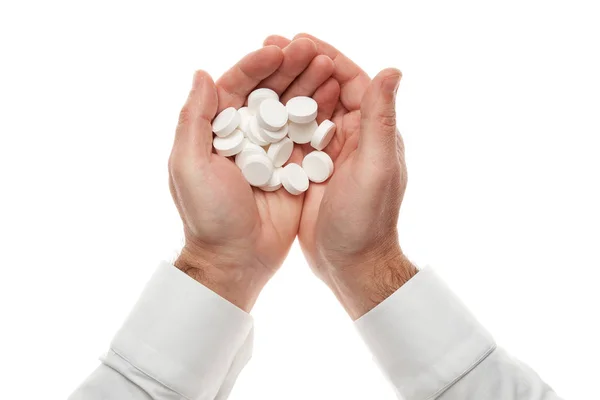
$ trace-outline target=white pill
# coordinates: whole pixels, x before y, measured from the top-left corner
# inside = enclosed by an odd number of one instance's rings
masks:
[[[227,136],[233,132],[239,125],[241,121],[241,117],[236,109],[231,107],[225,109],[214,118],[212,125],[212,131],[219,137],[223,137]]]
[[[333,162],[327,153],[320,151],[313,151],[304,157],[302,163],[302,167],[306,173],[309,180],[316,183],[320,183],[325,181],[332,175],[334,168]]]
[[[273,172],[271,177],[269,181],[266,185],[260,187],[263,191],[267,191],[269,192],[278,190],[282,185],[280,177],[280,173],[282,169],[283,168],[276,168]]]
[[[266,154],[265,150],[260,146],[251,142],[249,139],[245,138],[243,151],[250,151],[250,150],[259,152],[260,153]]]
[[[241,169],[247,155],[252,154],[266,154],[265,150],[261,147],[251,142],[246,138],[244,140],[243,147],[242,151],[235,156],[235,162],[237,166]]]
[[[286,107],[288,113],[288,117],[290,121],[297,123],[307,123],[313,121],[317,116],[318,109],[318,105],[316,101],[309,97],[303,96],[299,96],[291,99],[287,102]]]
[[[262,138],[262,132],[260,132],[261,128],[259,125],[256,117],[252,117],[250,123],[250,127],[248,132],[246,132],[248,139],[255,144],[262,146],[266,146],[270,143]]]
[[[261,102],[256,117],[261,127],[272,131],[276,131],[284,127],[284,126],[288,121],[288,114],[285,106],[277,100],[269,98]]]
[[[271,144],[267,152],[267,154],[272,161],[275,167],[280,167],[286,163],[289,159],[292,153],[294,146],[294,144],[292,140],[288,138],[281,139],[281,141]]]
[[[290,193],[294,195],[298,195],[304,192],[308,189],[309,185],[309,180],[306,173],[299,164],[289,164],[283,168],[280,173],[280,177],[283,187]]]
[[[235,129],[231,134],[225,137],[214,137],[213,142],[213,146],[218,154],[226,157],[235,155],[242,151],[244,147],[244,140],[245,140],[243,132],[239,129]]]
[[[329,120],[324,120],[318,127],[315,131],[313,136],[311,140],[311,146],[318,150],[323,150],[330,142],[333,137],[336,129],[336,125]]]
[[[293,122],[289,122],[289,130],[288,135],[294,142],[300,144],[310,143],[314,133],[318,129],[318,124],[314,120],[308,123],[302,124]]]
[[[257,153],[253,154],[249,154],[243,161],[241,170],[243,175],[250,185],[259,187],[267,184],[271,177],[274,168],[272,163],[266,155]]]
[[[250,122],[253,116],[248,107],[243,107],[238,110],[238,112],[241,118],[241,123],[240,121],[239,129],[243,131],[246,135],[250,127]]]
[[[260,129],[261,137],[265,140],[270,143],[274,143],[279,141],[286,137],[288,133],[289,129],[288,124],[286,124],[280,129],[276,131],[272,131],[267,129],[262,128]]]
[[[270,89],[266,88],[261,88],[255,90],[251,92],[248,98],[248,107],[252,114],[258,114],[259,107],[262,102],[267,99],[273,99],[278,101],[279,97],[276,92]]]

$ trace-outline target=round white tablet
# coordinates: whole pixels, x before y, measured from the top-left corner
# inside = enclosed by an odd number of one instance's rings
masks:
[[[274,168],[269,158],[263,154],[250,154],[244,159],[243,164],[241,169],[244,176],[250,185],[259,187],[267,184],[271,177]]]
[[[289,122],[289,130],[288,135],[295,143],[302,144],[309,143],[318,127],[318,124],[314,120],[308,123],[302,124],[293,122]]]
[[[257,151],[260,153],[266,154],[265,150],[260,146],[251,142],[248,138],[245,138],[243,150],[241,151],[248,151],[252,150]]]
[[[299,164],[289,164],[282,169],[280,173],[280,177],[283,187],[290,193],[294,195],[298,195],[304,192],[308,189],[309,185],[309,180],[306,173]]]
[[[316,101],[309,97],[303,96],[299,96],[291,99],[287,102],[286,107],[288,113],[288,117],[290,121],[298,123],[307,123],[313,121],[317,116],[318,109],[318,105]]]
[[[279,141],[283,139],[283,138],[287,136],[289,129],[288,124],[286,124],[280,129],[276,131],[272,131],[267,129],[261,128],[260,130],[261,136],[262,138],[270,143],[274,143]]]
[[[323,150],[330,142],[335,132],[336,128],[335,124],[329,120],[324,120],[318,127],[315,131],[313,136],[311,140],[312,147],[318,150]]]
[[[302,167],[306,173],[309,180],[316,183],[320,183],[326,181],[330,177],[333,172],[334,166],[333,162],[327,153],[320,151],[313,151],[304,157],[302,163]]]
[[[272,144],[271,145],[266,153],[272,161],[275,167],[280,167],[286,163],[289,159],[292,153],[294,146],[294,144],[292,140],[288,138],[285,138],[280,141]]]
[[[288,121],[288,114],[285,106],[277,100],[269,98],[261,102],[256,117],[261,127],[272,131],[276,131],[284,127],[284,126]]]
[[[262,132],[260,132],[261,128],[259,125],[256,117],[252,117],[250,123],[250,127],[248,132],[246,132],[248,139],[255,144],[262,146],[266,146],[270,143],[262,138]]]
[[[243,107],[237,110],[241,118],[241,123],[240,121],[239,129],[243,131],[246,135],[250,127],[250,122],[253,116],[248,107]]]
[[[255,90],[251,92],[248,98],[248,107],[252,114],[257,114],[260,105],[264,100],[269,99],[279,100],[277,93],[270,89],[266,88],[261,88]]]
[[[246,138],[244,140],[243,147],[242,151],[235,156],[235,162],[237,166],[241,169],[246,157],[250,154],[266,154],[265,150],[261,147],[251,142]]]
[[[267,191],[269,192],[278,190],[282,185],[280,177],[280,173],[282,169],[283,168],[275,168],[269,181],[266,185],[260,187],[263,191]]]
[[[242,151],[244,147],[244,140],[245,140],[243,132],[239,129],[235,129],[231,134],[225,137],[214,137],[213,142],[213,146],[218,154],[226,157],[235,155]]]
[[[212,131],[219,137],[224,137],[232,133],[239,125],[241,121],[241,118],[237,110],[233,106],[225,109],[220,113],[216,116],[212,123]]]

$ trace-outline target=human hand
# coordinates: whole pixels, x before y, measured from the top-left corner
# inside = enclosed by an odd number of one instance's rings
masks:
[[[336,80],[330,79],[334,63],[326,56],[317,54],[317,47],[310,39],[302,39],[281,48],[274,46],[267,46],[246,56],[227,72],[215,84],[207,72],[199,71],[195,74],[192,89],[180,115],[173,147],[169,161],[169,182],[172,195],[184,225],[185,245],[175,265],[195,279],[239,307],[247,311],[251,309],[262,288],[283,262],[297,233],[302,207],[303,196],[292,196],[284,190],[265,192],[249,185],[233,162],[212,152],[212,138],[211,121],[217,113],[228,107],[241,107],[252,90],[257,87],[269,87],[286,99],[298,95],[319,96],[321,92],[339,91]],[[301,163],[301,152],[298,148],[290,159]]]
[[[353,62],[329,44],[306,34],[300,34],[292,41],[280,36],[271,36],[265,41],[265,45],[287,46],[297,40],[310,39],[317,44],[318,52],[334,60],[333,78],[340,84],[341,92],[331,113],[320,113],[319,119],[331,119],[338,128],[332,141],[325,150],[334,161],[335,172],[329,180],[321,184],[311,184],[305,196],[298,235],[302,249],[312,269],[333,291],[353,319],[357,319],[389,296],[416,273],[416,269],[403,254],[399,245],[397,227],[399,211],[407,183],[403,141],[396,127],[395,96],[402,75],[398,69],[387,69],[380,72],[373,80]]]

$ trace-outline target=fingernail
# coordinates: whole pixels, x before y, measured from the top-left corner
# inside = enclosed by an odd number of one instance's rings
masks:
[[[396,93],[399,87],[401,75],[395,75],[389,77],[384,80],[383,85],[383,90],[389,93],[397,94]]]

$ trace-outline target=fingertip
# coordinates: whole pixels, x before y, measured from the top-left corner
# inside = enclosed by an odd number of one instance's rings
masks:
[[[370,114],[372,107],[382,100],[386,103],[392,102],[399,85],[402,74],[400,70],[396,68],[386,68],[378,73],[369,85],[361,101],[360,106],[364,116],[365,115]]]
[[[269,35],[263,42],[263,46],[274,45],[276,42],[278,36],[276,35]]]
[[[218,97],[215,84],[210,74],[203,70],[197,70],[194,74],[193,85],[187,100],[187,106],[184,113],[193,114],[198,113],[201,117],[209,120],[213,118],[216,113],[218,104]]]
[[[300,39],[302,38],[306,38],[311,40],[315,39],[315,37],[307,33],[303,32],[296,34],[293,39],[294,40]]]
[[[389,68],[381,71],[373,80],[367,89],[361,101],[361,134],[359,140],[359,153],[371,162],[375,160],[387,160],[396,155],[396,138],[397,126],[395,96],[402,74],[397,68]]]
[[[214,82],[211,76],[207,71],[201,70],[197,70],[194,74],[192,89],[190,95],[190,101],[196,102],[200,100],[208,104],[210,109],[212,107],[213,99],[216,104],[216,87]]]
[[[212,78],[209,73],[203,70],[197,70],[194,72],[193,81],[193,88],[197,87],[205,81],[203,80],[208,80],[212,83],[214,84]]]
[[[341,90],[339,83],[336,79],[331,77],[321,85],[314,94],[313,98],[319,105],[318,115],[317,120],[320,122],[326,119],[330,119],[335,111],[335,108],[339,100],[339,97]]]
[[[283,52],[281,48],[275,45],[268,45],[256,51],[258,52],[262,52],[264,55],[265,59],[270,60],[278,60],[280,64],[283,60]]]
[[[263,45],[263,46],[267,46],[272,45],[282,48],[288,45],[291,41],[288,39],[282,36],[278,35],[270,35],[264,40]]]
[[[307,33],[299,33],[293,37],[293,41],[305,40],[309,40],[315,44],[315,51],[322,54],[326,54],[331,57],[333,53],[326,43],[314,36]]]
[[[381,80],[381,88],[384,96],[388,97],[387,101],[391,101],[395,96],[399,86],[402,77],[402,73],[399,69],[393,68],[387,68],[382,71],[378,74]],[[390,100],[389,96],[393,97]]]
[[[284,55],[282,49],[274,45],[269,45],[258,49],[248,55],[246,59],[248,65],[252,65],[253,69],[257,67],[264,70],[268,71],[269,75],[278,68],[282,63],[284,59]]]
[[[300,52],[303,54],[312,54],[316,55],[317,53],[317,46],[315,42],[308,38],[302,38],[293,40],[289,45],[292,45],[298,49],[296,50]]]
[[[186,101],[179,114],[179,118],[176,130],[175,142],[173,148],[173,152],[179,153],[181,157],[185,157],[189,155],[191,150],[199,160],[204,160],[209,153],[212,146],[212,135],[211,122],[216,114],[218,106],[218,96],[215,84],[209,73],[203,70],[197,70],[194,74],[192,87]]]
[[[329,57],[325,55],[317,55],[314,60],[313,62],[321,69],[325,71],[330,75],[334,73],[333,72],[335,67],[334,61]]]
[[[378,73],[376,77],[375,76],[374,81],[380,81],[382,82],[390,80],[394,80],[399,81],[401,80],[403,75],[401,71],[399,69],[395,68],[386,68]]]

